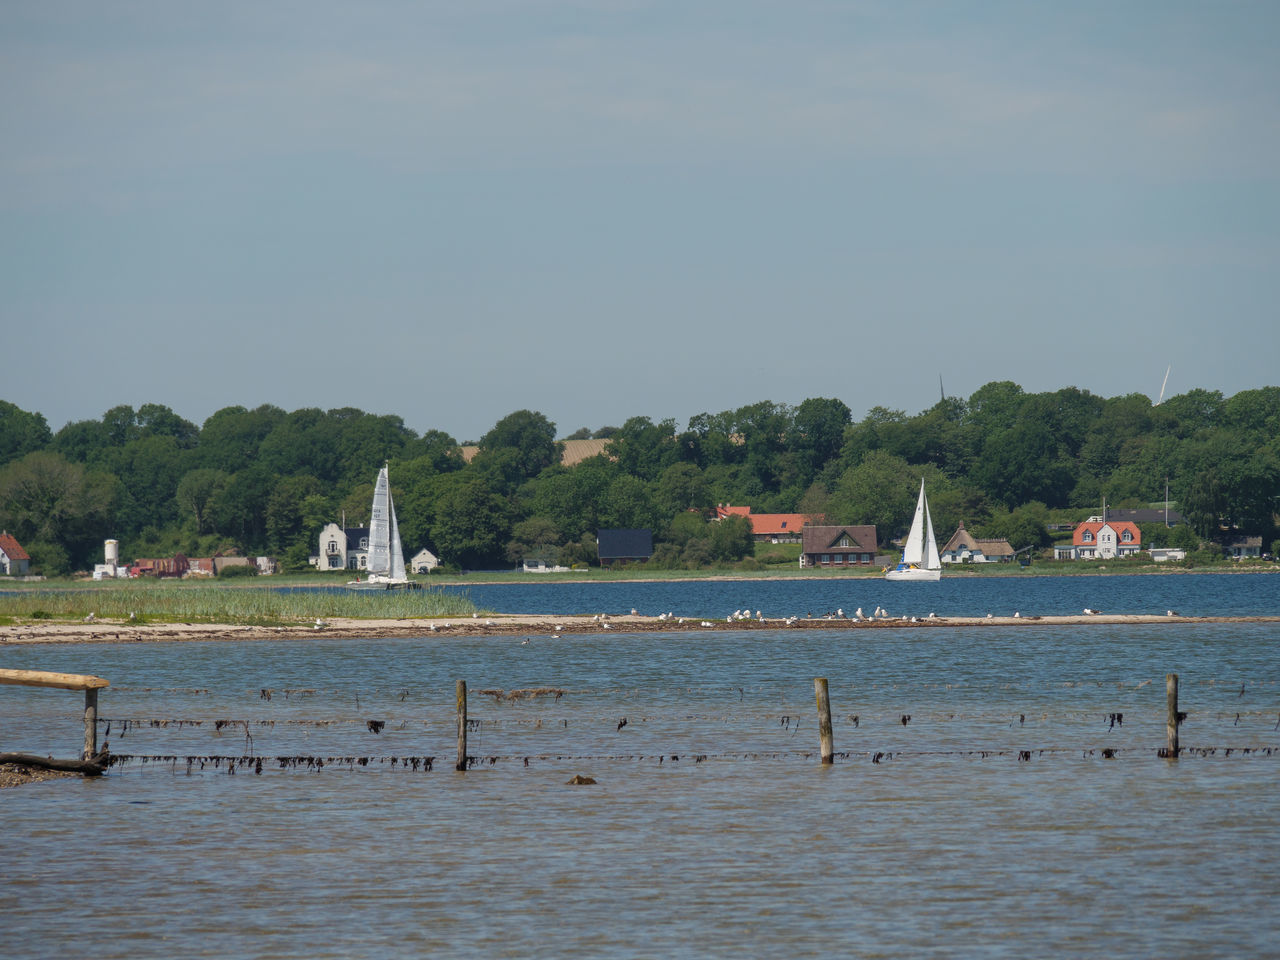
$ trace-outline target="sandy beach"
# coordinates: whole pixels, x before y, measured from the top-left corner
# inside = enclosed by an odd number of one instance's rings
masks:
[[[226,640],[259,640],[324,636],[350,639],[396,637],[517,636],[584,634],[607,636],[612,633],[822,629],[856,630],[913,627],[989,627],[1221,623],[1280,623],[1280,616],[1223,617],[1187,617],[1176,615],[1115,615],[1101,614],[1060,616],[920,617],[861,619],[839,618],[712,620],[635,615],[548,617],[544,615],[498,615],[461,618],[367,619],[335,618],[286,626],[259,626],[187,623],[139,624],[126,621],[97,620],[91,623],[34,622],[0,627],[0,644],[156,642]]]

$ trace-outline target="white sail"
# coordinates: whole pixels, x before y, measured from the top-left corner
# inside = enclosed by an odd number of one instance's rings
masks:
[[[925,552],[924,531],[927,506],[924,489],[923,479],[913,520],[903,551],[903,562],[918,565],[923,561]]]
[[[394,581],[406,581],[406,573],[402,547],[394,505],[388,484],[387,502],[389,517],[389,527],[390,579]]]
[[[915,515],[904,548],[901,563],[894,569],[885,571],[885,579],[907,581],[934,581],[940,579],[941,565],[937,543],[922,479]]]
[[[370,576],[403,582],[406,578],[402,547],[389,482],[388,469],[385,465],[378,473],[371,509],[367,570]]]
[[[931,519],[931,515],[926,499],[925,503],[926,537],[924,563],[925,568],[931,570],[940,570],[941,566],[937,543]],[[921,495],[923,499],[923,482]]]

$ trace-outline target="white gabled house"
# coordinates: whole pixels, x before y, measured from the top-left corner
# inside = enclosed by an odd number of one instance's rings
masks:
[[[1073,532],[1073,544],[1054,546],[1054,559],[1079,560],[1108,559],[1120,558],[1135,554],[1142,550],[1141,531],[1135,523],[1128,521],[1115,521],[1104,517],[1092,517],[1076,526]]]

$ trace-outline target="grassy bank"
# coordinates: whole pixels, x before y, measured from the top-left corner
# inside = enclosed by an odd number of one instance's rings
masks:
[[[149,623],[212,623],[242,625],[274,625],[298,623],[326,617],[392,619],[470,615],[476,608],[466,597],[430,589],[415,591],[386,591],[282,592],[275,588],[293,585],[323,586],[317,578],[277,578],[253,586],[135,580],[97,583],[51,582],[24,585],[24,589],[0,595],[0,623],[39,620],[73,621],[88,618]]]

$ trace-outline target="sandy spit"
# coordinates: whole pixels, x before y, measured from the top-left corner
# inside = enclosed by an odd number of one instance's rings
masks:
[[[1176,615],[1114,615],[1101,614],[1068,616],[888,618],[854,620],[836,618],[741,620],[660,619],[655,616],[629,615],[601,617],[584,616],[502,615],[460,618],[427,618],[374,620],[331,618],[323,621],[272,627],[185,623],[145,624],[99,620],[92,623],[34,622],[0,627],[0,644],[153,642],[227,640],[303,639],[321,636],[352,639],[481,636],[529,636],[567,634],[590,634],[604,636],[620,633],[655,632],[704,632],[717,630],[876,629],[892,627],[1057,626],[1210,623],[1280,623],[1280,616],[1252,617],[1195,617]]]

